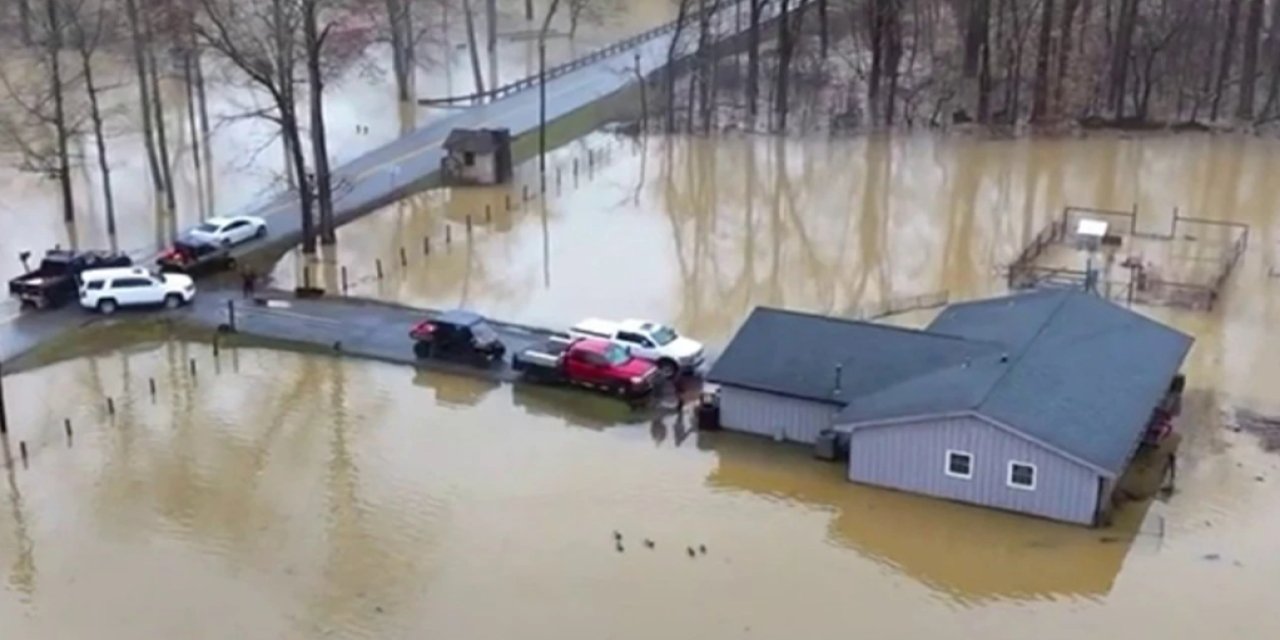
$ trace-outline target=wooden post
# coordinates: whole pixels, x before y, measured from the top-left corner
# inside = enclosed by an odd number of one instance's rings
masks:
[[[467,214],[465,218],[465,227],[468,238],[472,235],[472,218],[470,214]]]
[[[423,252],[425,256],[430,254],[430,236],[425,236],[423,240]]]
[[[528,184],[522,186],[522,202],[529,200],[529,193]]]
[[[150,396],[154,399],[157,393],[156,383],[154,378],[149,378],[149,390]]]
[[[197,367],[195,359],[191,358],[189,361],[189,367],[190,373],[193,378],[197,375]]]
[[[380,259],[375,259],[376,276],[380,281],[384,276],[383,267],[382,263]]]
[[[20,455],[23,465],[24,469],[28,467],[28,454],[27,447],[25,441],[20,441],[19,445]]]
[[[485,223],[492,223],[491,207],[488,203],[485,206]]]
[[[504,195],[505,201],[505,208],[509,213],[512,209],[511,197],[509,193],[508,193]]]
[[[407,267],[407,256],[405,248],[402,246],[399,250],[400,263],[402,267]]]
[[[446,224],[445,229],[445,237],[446,245],[449,245],[451,242],[451,227]]]
[[[72,424],[70,418],[66,418],[64,421],[64,430],[67,438],[70,439],[72,438],[73,434]]]
[[[572,170],[574,182],[574,188],[578,187],[579,181],[579,162],[577,158],[574,158],[572,162]]]
[[[106,405],[108,413],[111,417],[115,415],[115,407],[113,399],[109,396],[106,400]]]
[[[236,317],[234,305],[234,300],[227,300],[228,325],[231,332],[235,332],[237,330],[236,321]]]

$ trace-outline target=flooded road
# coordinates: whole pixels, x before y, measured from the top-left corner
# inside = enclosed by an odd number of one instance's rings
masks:
[[[1135,638],[1276,637],[1280,621],[1266,612],[1280,565],[1273,542],[1280,525],[1280,467],[1244,436],[1205,428],[1194,433],[1173,501],[1123,509],[1112,529],[1092,531],[847,484],[838,465],[816,462],[806,451],[730,434],[693,434],[678,420],[634,423],[621,403],[560,391],[489,385],[390,366],[250,349],[225,349],[215,361],[208,346],[162,340],[5,378],[13,417],[11,439],[31,447],[29,469],[16,460],[0,490],[0,637],[401,638],[563,637],[566,628],[583,637],[833,637],[853,631],[878,637],[929,638],[960,628],[990,638],[1131,637]],[[69,446],[61,422],[69,416],[76,428]],[[624,552],[616,551],[612,531],[622,532]],[[115,418],[106,415],[105,397],[115,399]]]

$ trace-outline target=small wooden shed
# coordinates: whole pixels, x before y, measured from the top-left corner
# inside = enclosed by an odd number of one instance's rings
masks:
[[[442,172],[446,183],[460,185],[490,185],[508,182],[512,174],[511,135],[507,129],[459,129],[452,130],[444,144],[445,156],[442,160]]]

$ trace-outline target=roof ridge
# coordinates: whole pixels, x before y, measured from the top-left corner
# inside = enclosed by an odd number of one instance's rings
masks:
[[[974,405],[975,408],[983,406],[994,391],[1004,381],[1023,359],[1031,346],[1036,343],[1054,318],[1061,312],[1063,307],[1072,296],[1062,295],[1055,305],[1050,313],[1046,314],[1042,323],[1031,338],[1025,341],[1020,345],[1020,349],[1015,357],[1011,357],[1003,373],[993,380],[986,390]]]
[[[1001,346],[997,343],[983,340],[978,340],[922,329],[916,329],[894,325],[842,317],[825,315],[815,312],[803,311],[763,305],[759,305],[753,310],[753,314],[760,310],[795,316],[811,318],[835,323],[868,327],[915,335],[920,335],[964,343],[995,346]]]

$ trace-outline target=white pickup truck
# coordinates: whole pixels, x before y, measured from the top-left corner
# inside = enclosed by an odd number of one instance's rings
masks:
[[[655,362],[664,376],[671,377],[679,373],[696,371],[704,362],[704,349],[701,343],[679,335],[671,327],[655,322],[632,319],[617,321],[588,318],[570,328],[570,334],[579,337],[603,338],[629,348],[635,356]]]

